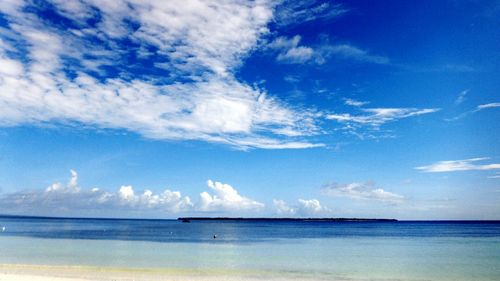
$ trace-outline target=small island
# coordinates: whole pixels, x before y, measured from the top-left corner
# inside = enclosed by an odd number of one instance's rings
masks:
[[[280,218],[258,217],[251,217],[247,218],[243,217],[179,217],[177,220],[184,222],[197,221],[282,221],[305,222],[397,222],[397,219],[373,218]]]

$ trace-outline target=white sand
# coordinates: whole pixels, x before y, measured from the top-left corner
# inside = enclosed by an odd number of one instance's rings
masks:
[[[89,281],[89,279],[73,278],[59,277],[39,276],[35,275],[9,274],[1,274],[0,276],[0,280],[3,281],[56,281],[66,281],[70,280],[75,281]]]
[[[165,269],[142,269],[120,268],[112,268],[69,266],[26,265],[0,264],[0,281],[157,281],[161,280],[176,281],[186,281],[190,280],[197,281],[257,281],[270,280],[274,281],[297,280],[304,280],[313,281],[314,279],[286,276],[287,277],[266,274],[264,275],[247,272],[225,271],[220,271]],[[322,280],[315,278],[314,280]]]

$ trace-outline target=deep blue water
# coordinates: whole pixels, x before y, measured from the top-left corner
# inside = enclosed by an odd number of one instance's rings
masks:
[[[186,224],[176,220],[106,219],[45,218],[29,217],[16,217],[0,216],[0,227],[5,225],[5,231],[0,234],[4,236],[18,236],[44,238],[119,240],[168,242],[215,242],[219,243],[228,242],[233,243],[260,242],[272,240],[285,239],[361,237],[398,237],[402,238],[435,237],[465,238],[482,237],[500,237],[500,221],[408,221],[386,222],[330,222],[308,221],[192,221]],[[217,235],[217,239],[213,240],[213,235]]]

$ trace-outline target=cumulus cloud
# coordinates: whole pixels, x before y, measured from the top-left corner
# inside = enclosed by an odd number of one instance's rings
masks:
[[[78,186],[78,175],[76,171],[72,170],[70,170],[70,172],[71,176],[69,181],[66,186],[65,186],[59,182],[54,183],[46,188],[45,191],[48,192],[71,192],[76,193],[80,192],[80,188]]]
[[[107,192],[96,187],[89,189],[80,189],[77,182],[78,176],[75,170],[71,170],[71,178],[67,184],[55,183],[43,190],[22,191],[4,194],[0,198],[0,205],[3,210],[7,210],[12,213],[38,215],[72,216],[93,215],[102,215],[118,213],[118,215],[126,216],[132,214],[151,214],[156,212],[156,216],[181,212],[192,210],[194,205],[191,201],[189,197],[181,195],[180,191],[172,191],[168,189],[158,195],[147,189],[143,193],[137,194],[131,185],[121,186],[117,192]]]
[[[220,214],[261,213],[265,210],[265,204],[242,195],[231,185],[210,180],[206,181],[210,191],[200,192],[198,201],[193,202],[189,196],[185,196],[179,191],[174,191],[166,188],[163,192],[156,193],[149,189],[138,190],[130,185],[122,185],[115,191],[108,191],[97,187],[87,188],[81,188],[78,184],[78,175],[76,171],[70,170],[71,176],[66,184],[57,182],[44,189],[28,190],[0,194],[0,208],[7,214],[61,216],[132,217],[167,217],[182,214],[201,214],[205,213]],[[282,200],[274,199],[273,204],[276,214],[283,216],[309,216],[330,215],[331,211],[328,207],[324,206],[316,199],[298,199],[296,203],[291,205]]]
[[[153,139],[195,140],[222,143],[241,148],[304,148],[322,146],[305,140],[318,131],[312,114],[306,110],[291,107],[270,96],[263,90],[237,80],[233,74],[246,55],[257,46],[260,37],[268,32],[267,25],[272,19],[273,5],[265,1],[248,2],[226,1],[213,3],[191,0],[181,5],[171,2],[125,0],[115,1],[88,0],[84,1],[14,2],[3,3],[0,8],[6,22],[0,45],[0,126],[15,126],[23,124],[41,125],[51,123],[70,125],[79,124],[100,128],[128,130]],[[288,57],[298,59],[306,54],[306,50],[291,51]],[[40,18],[38,14],[48,10],[55,11],[53,18]],[[63,28],[59,25],[60,21],[70,21],[71,25]],[[129,63],[129,57],[134,57],[137,63]]]
[[[238,191],[229,184],[208,180],[207,184],[212,192],[201,192],[198,202],[193,203],[189,196],[183,196],[180,191],[174,191],[167,189],[160,193],[155,193],[148,189],[138,192],[130,185],[123,185],[115,192],[109,192],[96,187],[85,189],[78,187],[78,175],[75,170],[71,170],[71,176],[67,184],[55,183],[43,190],[22,191],[4,194],[0,198],[0,207],[12,213],[23,214],[38,214],[62,216],[69,215],[98,215],[115,214],[123,216],[127,216],[131,214],[161,216],[178,213],[229,212],[258,212],[264,210],[265,204],[241,195]],[[321,205],[317,207],[313,201],[305,207],[312,211],[322,209]],[[295,210],[290,214],[295,214]]]
[[[119,197],[123,200],[123,201],[128,202],[134,201],[135,197],[134,191],[131,185],[127,186],[121,186],[118,192]]]
[[[328,184],[323,187],[322,190],[326,195],[340,197],[346,197],[359,200],[371,200],[390,203],[401,203],[405,200],[404,196],[396,194],[375,186],[373,182],[355,182],[351,183],[345,184],[334,183]]]
[[[309,214],[314,215],[324,213],[329,211],[329,209],[325,207],[320,204],[319,200],[315,199],[298,199],[298,213],[303,214]]]
[[[202,192],[200,195],[200,199],[198,206],[201,211],[258,211],[264,208],[264,204],[243,196],[239,194],[237,190],[230,185],[219,182],[213,182],[212,180],[208,180],[207,183],[208,187],[212,190],[214,194],[212,195],[208,192]]]
[[[276,210],[276,213],[279,215],[291,216],[296,214],[296,209],[292,207],[291,207],[283,200],[273,199],[273,204]]]
[[[273,204],[275,208],[277,214],[283,216],[292,216],[297,215],[304,216],[325,215],[331,212],[327,207],[322,206],[318,199],[298,199],[297,204],[293,206],[289,206],[284,200],[273,199]]]
[[[440,172],[467,171],[472,170],[491,170],[500,169],[500,164],[496,163],[486,164],[476,164],[474,163],[483,161],[491,159],[488,157],[479,157],[477,158],[473,158],[461,160],[451,160],[441,161],[425,166],[416,167],[415,169],[420,170],[424,172],[429,172],[433,173]]]

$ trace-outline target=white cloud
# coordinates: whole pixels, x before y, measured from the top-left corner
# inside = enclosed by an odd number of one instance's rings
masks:
[[[301,47],[296,47],[289,49],[285,52],[278,55],[277,60],[292,63],[303,63],[309,60],[312,56],[314,52],[312,48],[300,46]]]
[[[277,214],[283,216],[289,216],[298,215],[303,216],[326,215],[331,212],[329,208],[322,206],[318,199],[298,199],[296,206],[289,206],[285,201],[281,200],[274,199],[273,204],[275,208]]]
[[[190,211],[194,206],[189,197],[183,197],[179,191],[172,191],[167,189],[163,193],[155,194],[151,191],[146,189],[142,194],[137,195],[132,186],[128,185],[121,186],[119,190],[115,193],[107,192],[95,187],[88,190],[78,188],[77,179],[77,173],[71,169],[71,177],[66,187],[59,183],[54,183],[44,190],[22,191],[3,195],[0,199],[0,205],[10,212],[20,214],[30,214],[59,216],[72,215],[80,216],[85,215],[95,215],[102,216],[108,214],[113,214],[118,212],[118,216],[126,216],[133,213],[145,213],[154,214],[155,216]]]
[[[476,110],[478,111],[483,109],[494,108],[500,107],[500,103],[487,103],[489,104],[484,104],[477,106]]]
[[[237,80],[233,74],[249,51],[256,47],[260,37],[268,32],[266,25],[272,18],[273,5],[265,1],[250,2],[230,1],[211,3],[193,0],[182,3],[132,0],[114,1],[91,0],[78,2],[53,1],[56,11],[77,23],[78,28],[67,30],[60,29],[23,8],[27,3],[0,6],[9,24],[9,39],[0,45],[0,126],[15,126],[23,124],[41,125],[46,123],[83,124],[99,128],[128,130],[152,139],[197,140],[222,143],[241,148],[251,147],[276,149],[285,148],[304,148],[322,146],[304,140],[318,131],[310,112],[288,106],[270,96],[263,90]],[[137,65],[129,65],[125,58],[135,52],[140,59],[154,55],[156,65],[165,71],[165,75],[147,75],[132,69]],[[288,54],[289,58],[298,59],[307,55],[307,49],[299,49]],[[7,55],[11,49],[18,50],[18,56],[26,56],[25,62]],[[95,27],[87,24],[88,18],[99,19]],[[137,48],[121,44],[122,39],[130,40]],[[117,75],[107,72],[110,67]],[[137,26],[131,28],[131,21]],[[284,135],[279,132],[290,132]]]
[[[273,204],[276,210],[276,213],[279,215],[283,215],[288,216],[295,215],[297,211],[295,208],[289,206],[285,201],[276,199],[273,199]]]
[[[314,53],[313,49],[308,47],[302,46],[298,46],[301,40],[301,36],[297,35],[295,37],[289,38],[281,36],[277,38],[268,45],[268,48],[279,51],[278,57],[277,55],[276,60],[284,63],[304,63],[311,59]]]
[[[20,76],[23,72],[23,65],[19,62],[15,60],[9,59],[4,58],[0,57],[0,76],[3,77],[15,77]]]
[[[369,125],[374,127],[378,127],[388,122],[396,121],[396,120],[432,113],[436,112],[440,109],[430,108],[426,109],[410,108],[369,108],[365,109],[361,109],[361,111],[367,113],[363,115],[352,115],[347,113],[339,114],[327,114],[326,117],[327,119],[345,123],[355,123],[365,125]]]
[[[284,36],[276,37],[273,41],[269,43],[267,47],[273,50],[284,51],[294,48],[298,46],[301,40],[301,36],[299,35],[295,35],[294,37],[288,38]]]
[[[295,84],[301,81],[301,80],[300,76],[292,75],[287,75],[282,79],[285,81],[292,84]]]
[[[359,107],[369,104],[369,102],[364,101],[360,101],[348,98],[346,98],[345,100],[344,98],[344,103],[347,105],[358,107]]]
[[[320,46],[317,51],[319,55],[317,59],[318,63],[322,63],[330,57],[334,56],[338,58],[342,58],[371,63],[378,64],[388,64],[390,60],[386,57],[377,55],[372,55],[367,51],[352,45],[346,44],[339,44],[335,45],[326,45]]]
[[[308,62],[312,62],[318,64],[322,64],[332,57],[339,59],[347,59],[370,63],[381,64],[385,64],[389,63],[389,59],[382,56],[372,55],[367,51],[348,44],[331,44],[325,43],[321,45],[312,47],[299,45],[302,38],[300,35],[296,35],[290,38],[282,36],[276,38],[266,46],[270,49],[278,52],[276,60],[283,63],[298,64],[302,64]]]
[[[78,175],[76,171],[72,170],[70,170],[71,177],[69,183],[68,182],[68,187],[72,189],[79,190],[78,187]]]
[[[461,72],[475,72],[478,70],[477,69],[471,66],[462,64],[447,64],[430,70],[433,71],[442,71]]]
[[[479,157],[475,158],[460,160],[453,160],[441,161],[434,163],[430,165],[417,167],[414,169],[420,170],[424,172],[449,172],[457,171],[480,170],[489,170],[500,169],[500,164],[495,163],[491,164],[476,164],[474,163],[490,159],[489,157]]]
[[[207,192],[202,192],[200,195],[200,200],[198,206],[199,209],[203,211],[258,211],[264,208],[264,204],[240,195],[237,190],[230,185],[219,182],[213,182],[212,180],[208,180],[207,183],[208,187],[216,194],[212,195]]]
[[[282,16],[272,15],[277,3],[265,1],[245,2],[229,0],[215,3],[193,0],[184,1],[182,6],[172,2],[128,0],[112,1],[97,0],[71,1],[52,0],[54,11],[73,22],[72,28],[61,28],[49,19],[42,19],[26,7],[36,5],[32,2],[2,2],[0,9],[7,23],[0,40],[0,126],[45,125],[84,126],[88,128],[126,130],[152,139],[165,140],[199,140],[228,145],[236,148],[293,149],[320,147],[325,145],[312,141],[313,137],[326,131],[319,127],[323,118],[360,124],[384,122],[410,116],[408,112],[389,117],[376,113],[366,116],[357,116],[319,113],[315,110],[290,105],[270,95],[257,85],[249,85],[237,79],[234,74],[249,53],[259,46],[263,36],[270,33],[266,25]],[[347,44],[328,45],[313,47],[300,45],[301,36],[278,37],[268,47],[276,51],[278,60],[291,63],[320,62],[332,56],[375,63],[384,63],[384,58]],[[295,4],[291,2],[282,7],[289,16],[304,21],[329,18],[346,12],[342,6],[316,2]],[[138,64],[130,64],[128,57],[136,57]],[[155,72],[143,71],[145,64]],[[90,18],[97,23],[89,26]]]
[[[299,203],[297,212],[304,215],[314,215],[324,213],[329,211],[330,210],[325,207],[323,207],[317,199],[298,199],[298,203]]]
[[[335,121],[340,125],[339,130],[347,134],[352,135],[362,140],[367,139],[395,138],[395,134],[390,130],[384,129],[381,127],[387,123],[399,121],[399,120],[422,115],[436,112],[440,109],[430,108],[426,109],[412,108],[365,108],[355,107],[360,113],[356,114],[348,113],[328,113],[323,116],[327,119]]]
[[[128,185],[129,186],[121,186],[118,193],[120,198],[121,199],[126,202],[130,202],[134,200],[135,198],[134,190],[133,190],[132,186]]]
[[[348,12],[347,8],[341,4],[314,0],[308,0],[304,1],[280,1],[280,5],[276,9],[277,13],[275,16],[275,22],[280,26],[292,26],[316,20],[327,20],[339,17]]]
[[[447,121],[454,121],[459,120],[467,116],[478,112],[487,109],[496,108],[500,107],[500,103],[496,102],[494,103],[490,103],[478,105],[475,109],[467,111],[459,115],[452,118],[444,119]]]
[[[76,171],[72,170],[70,170],[71,177],[66,186],[63,186],[60,182],[54,183],[45,189],[46,192],[69,192],[76,193],[80,192],[80,188],[78,186],[78,175]]]
[[[238,191],[229,184],[208,180],[207,184],[213,193],[205,192],[200,193],[199,201],[194,204],[188,196],[182,196],[181,192],[167,189],[161,193],[156,194],[148,188],[139,193],[130,185],[123,185],[115,192],[108,192],[96,187],[89,189],[79,189],[77,182],[77,173],[71,169],[71,178],[65,186],[60,183],[54,183],[44,190],[24,191],[3,195],[0,199],[0,205],[14,213],[33,214],[40,212],[49,215],[84,215],[96,211],[95,215],[101,216],[110,213],[118,213],[118,215],[139,214],[159,215],[194,212],[198,213],[209,212],[215,213],[234,212],[258,212],[263,211],[265,204],[241,195]],[[315,202],[311,202],[302,209],[323,210]],[[290,213],[295,214],[295,210]]]
[[[359,182],[352,182],[354,183],[344,184],[332,183],[324,186],[322,189],[325,194],[331,196],[335,196],[346,197],[354,199],[363,200],[372,200],[391,203],[402,203],[405,199],[405,197],[385,190],[381,188],[376,187],[373,182],[367,182],[363,183]]]
[[[466,99],[466,95],[468,94],[469,90],[468,88],[467,90],[465,90],[459,93],[457,97],[454,102],[454,106],[455,104],[456,106],[462,104]]]

